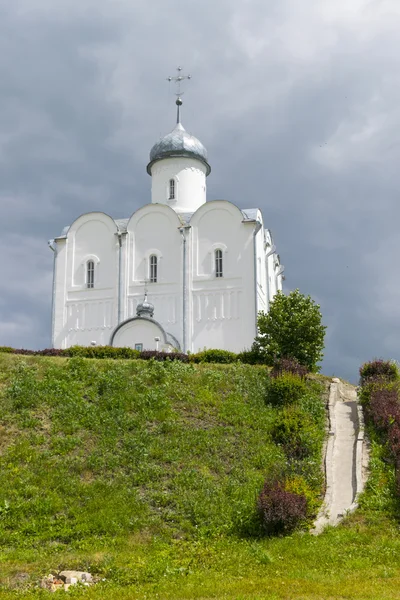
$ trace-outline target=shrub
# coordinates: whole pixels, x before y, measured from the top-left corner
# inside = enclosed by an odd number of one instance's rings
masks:
[[[397,366],[392,362],[379,359],[362,365],[360,369],[360,387],[359,396],[364,407],[366,418],[376,429],[386,443],[394,462],[396,473],[396,493],[400,497],[400,407],[399,376]]]
[[[307,507],[307,513],[309,517],[313,517],[317,514],[320,504],[320,498],[313,489],[309,485],[304,477],[300,475],[294,475],[286,479],[285,486],[285,491],[293,493],[306,497]]]
[[[236,362],[238,358],[236,353],[225,350],[219,349],[209,349],[198,353],[190,355],[190,362],[197,363],[217,363],[226,364]]]
[[[306,365],[301,365],[297,359],[289,357],[283,357],[281,358],[277,358],[274,360],[273,367],[271,373],[271,377],[277,377],[285,373],[291,373],[300,377],[301,378],[305,378],[308,372]]]
[[[388,434],[388,443],[390,450],[391,454],[395,461],[397,470],[400,466],[400,420],[397,419],[392,425],[389,429]]]
[[[363,385],[360,386],[358,390],[358,397],[359,401],[368,413],[368,406],[370,402],[372,393],[377,390],[382,389],[388,389],[392,386],[392,382],[387,382],[384,378],[378,377],[374,377],[367,380],[364,380]]]
[[[307,391],[307,386],[305,381],[298,376],[291,373],[283,373],[281,376],[270,379],[267,387],[267,403],[268,403],[274,406],[283,406],[291,404],[298,401]]]
[[[13,348],[4,346],[0,346],[0,353],[12,353],[14,352]]]
[[[307,500],[304,494],[294,493],[285,489],[285,484],[276,480],[265,482],[257,500],[257,507],[263,527],[267,534],[271,535],[276,534],[285,534],[290,532],[306,520],[307,514]]]
[[[259,364],[265,364],[265,358],[259,350],[254,344],[250,350],[245,350],[237,354],[237,360],[242,363],[254,365]]]
[[[187,354],[176,352],[162,352],[147,350],[145,350],[139,353],[138,359],[139,358],[143,360],[148,360],[153,359],[157,361],[175,361],[188,362],[189,359]]]
[[[297,289],[286,295],[279,290],[270,305],[269,313],[260,312],[258,319],[259,334],[256,338],[255,345],[264,356],[267,364],[273,366],[275,358],[290,357],[295,358],[312,372],[320,370],[317,364],[323,357],[324,339],[326,327],[322,323],[322,317],[319,306],[314,302],[310,296],[305,296]]]
[[[15,354],[41,356],[51,356],[74,357],[105,359],[140,359],[145,360],[154,359],[158,361],[174,360],[178,360],[182,362],[188,362],[188,355],[177,352],[166,352],[150,351],[146,350],[141,352],[128,347],[98,346],[73,346],[66,349],[49,349],[39,350],[11,349],[10,351]]]
[[[86,347],[82,346],[72,346],[64,351],[64,356],[74,357],[79,356],[85,358],[96,358],[101,359],[105,358],[120,359],[134,359],[139,358],[141,352],[128,347],[115,347],[107,345],[105,346],[90,346]]]
[[[381,433],[386,433],[392,424],[398,421],[400,425],[400,407],[398,398],[398,394],[396,389],[379,388],[372,391],[369,406],[366,411],[366,415],[369,420],[372,420],[375,426]]]
[[[301,460],[314,454],[319,448],[319,437],[312,420],[302,410],[297,407],[290,406],[283,409],[273,426],[271,433],[273,441],[284,449],[285,453],[290,459]]]
[[[391,361],[380,359],[375,359],[375,360],[365,363],[361,366],[359,371],[360,375],[360,385],[362,386],[366,384],[369,380],[378,378],[382,378],[388,381],[393,381],[397,380],[399,376],[397,367],[395,363]]]

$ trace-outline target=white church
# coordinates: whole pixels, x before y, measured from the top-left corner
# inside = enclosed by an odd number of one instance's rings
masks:
[[[250,348],[257,332],[257,316],[259,311],[268,311],[270,301],[282,286],[283,270],[269,230],[265,227],[260,209],[241,209],[228,200],[206,200],[206,180],[211,171],[206,149],[200,141],[184,129],[180,117],[181,97],[177,96],[177,122],[173,130],[151,148],[147,172],[151,178],[151,201],[134,212],[129,218],[115,219],[102,212],[92,212],[81,215],[56,238],[48,242],[54,254],[52,321],[52,343],[54,348],[65,348],[75,345],[105,345],[167,351],[195,352],[213,347],[237,352]]]

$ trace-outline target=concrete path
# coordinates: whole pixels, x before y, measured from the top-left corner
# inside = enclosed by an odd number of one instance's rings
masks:
[[[335,378],[331,384],[329,402],[329,418],[330,422],[328,442],[326,448],[325,466],[326,476],[326,491],[324,503],[316,521],[313,533],[317,534],[321,532],[326,525],[336,525],[347,514],[357,508],[357,497],[364,487],[366,454],[362,413],[357,401],[356,390],[354,386],[346,384]]]

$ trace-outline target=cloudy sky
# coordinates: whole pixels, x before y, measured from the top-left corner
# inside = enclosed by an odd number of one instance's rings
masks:
[[[145,168],[152,143],[173,128],[175,112],[173,91],[165,80],[180,63],[193,76],[184,96],[183,124],[206,145],[213,170],[208,182],[208,197],[228,199],[243,208],[260,206],[285,266],[286,290],[297,288],[318,300],[328,329],[323,372],[355,380],[360,362],[376,356],[400,359],[400,278],[397,269],[400,256],[400,2],[396,0],[167,0],[0,0],[0,345],[35,348],[49,347],[52,255],[46,243],[82,212],[102,210],[120,219],[150,200],[150,180]]]

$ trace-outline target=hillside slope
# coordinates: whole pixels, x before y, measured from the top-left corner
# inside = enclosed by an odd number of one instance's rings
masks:
[[[266,369],[242,366],[228,367],[195,367],[179,363],[92,361],[79,358],[65,361],[58,359],[14,360],[9,374],[3,372],[7,356],[2,363],[3,391],[0,478],[0,506],[7,507],[1,530],[3,544],[13,544],[16,524],[19,535],[28,536],[32,543],[43,542],[66,544],[90,537],[113,536],[135,532],[145,527],[160,531],[168,528],[180,536],[199,531],[227,532],[252,518],[255,495],[267,471],[285,458],[271,442],[269,432],[274,414],[264,403]],[[8,518],[13,527],[7,527]]]
[[[265,478],[282,471],[293,474],[292,483],[317,495],[321,490],[320,456],[312,455],[296,461],[273,442],[273,433],[280,411],[265,404],[265,390],[268,376],[265,368],[246,365],[190,365],[177,362],[172,363],[27,357],[0,354],[0,583],[0,598],[48,597],[47,592],[34,589],[35,583],[48,572],[69,568],[89,570],[106,580],[89,590],[74,590],[71,594],[88,598],[331,598],[395,598],[400,580],[400,541],[389,489],[393,479],[389,466],[381,463],[379,446],[373,450],[371,482],[360,511],[340,527],[317,538],[297,533],[285,538],[262,538],[254,502]],[[305,397],[302,409],[308,411],[316,432],[320,452],[324,426],[324,397],[317,402]]]

